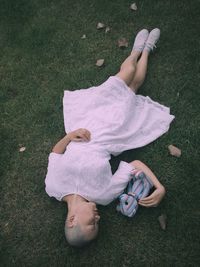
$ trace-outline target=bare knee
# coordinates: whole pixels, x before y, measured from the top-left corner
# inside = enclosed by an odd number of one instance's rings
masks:
[[[132,83],[128,86],[136,93],[137,92],[142,83],[136,82],[130,82]]]
[[[131,64],[127,65],[128,64],[122,64],[120,68],[120,72],[133,73],[135,72],[136,68],[135,66]]]
[[[130,85],[131,82],[135,72],[135,67],[130,65],[126,66],[128,65],[124,66],[122,65],[120,69],[119,73],[117,73],[117,77],[118,76],[128,85]]]

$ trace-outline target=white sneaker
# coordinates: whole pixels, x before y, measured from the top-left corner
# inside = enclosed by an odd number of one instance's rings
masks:
[[[144,49],[145,45],[145,43],[149,35],[149,34],[148,30],[144,29],[139,32],[138,33],[135,39],[133,47],[133,50],[140,51],[140,52]]]
[[[155,45],[159,39],[160,35],[160,29],[156,28],[154,29],[150,32],[147,40],[146,41],[145,47],[144,49],[149,51],[154,49],[155,47],[156,49],[156,45]]]

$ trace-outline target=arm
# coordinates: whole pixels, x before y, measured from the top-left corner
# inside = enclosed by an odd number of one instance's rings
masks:
[[[107,205],[115,199],[119,197],[124,191],[124,190],[127,186],[128,183],[131,179],[131,171],[133,170],[133,166],[131,166],[128,162],[122,161],[120,161],[120,163],[117,169],[113,175],[112,176],[106,187],[106,189],[103,194],[101,201],[101,203],[103,198],[103,205]]]
[[[155,191],[149,196],[140,200],[138,203],[142,206],[149,207],[155,207],[160,203],[164,196],[166,192],[165,188],[164,187],[159,181],[155,175],[145,164],[138,160],[136,160],[134,161],[130,163],[128,163],[132,165],[137,169],[139,169],[143,171],[152,181],[154,185],[155,189]]]
[[[63,154],[66,149],[67,145],[71,142],[71,140],[68,134],[64,136],[61,140],[57,142],[57,144],[53,147],[52,152],[59,154]]]
[[[91,135],[89,131],[88,130],[83,128],[80,128],[76,130],[69,133],[65,136],[53,147],[52,152],[59,154],[63,154],[66,149],[67,145],[72,141],[77,141],[75,142],[84,141],[90,141],[90,135]]]

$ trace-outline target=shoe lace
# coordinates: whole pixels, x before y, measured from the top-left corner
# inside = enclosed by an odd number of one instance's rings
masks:
[[[154,43],[152,46],[152,50],[154,48],[158,48],[157,47]]]
[[[146,46],[153,50],[154,48],[158,48],[157,47],[155,44],[151,44],[147,43],[146,45],[148,45]]]

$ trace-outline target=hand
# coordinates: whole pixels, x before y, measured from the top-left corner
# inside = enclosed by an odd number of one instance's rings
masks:
[[[139,200],[138,204],[145,207],[157,207],[158,205],[161,201],[165,195],[165,191],[166,192],[164,187],[163,186],[159,186],[161,187],[156,188],[154,192],[149,196]]]
[[[78,129],[67,134],[67,135],[70,139],[70,141],[90,141],[90,138],[91,134],[88,130],[83,128],[80,128]]]

